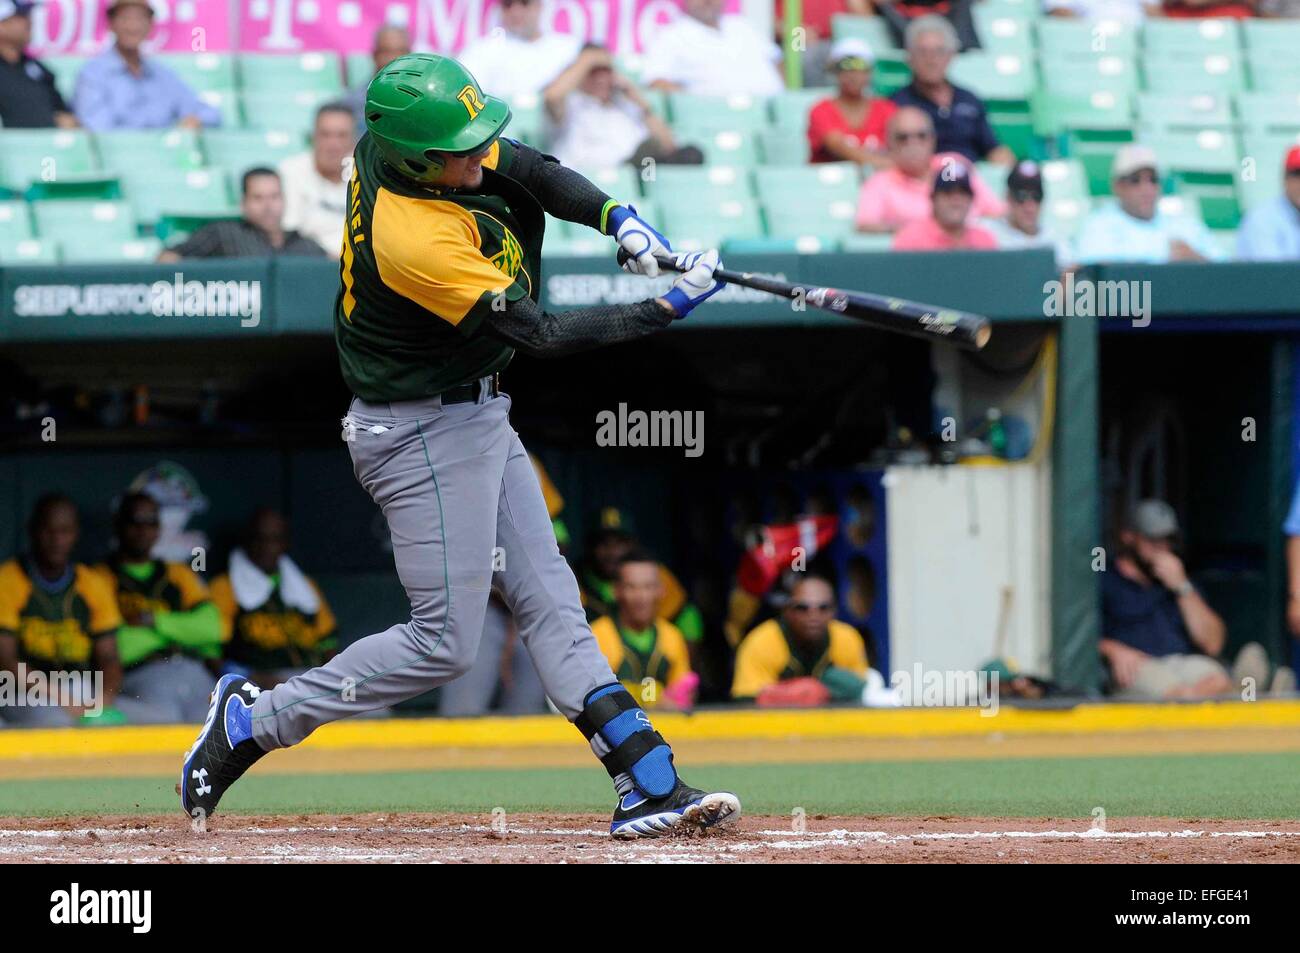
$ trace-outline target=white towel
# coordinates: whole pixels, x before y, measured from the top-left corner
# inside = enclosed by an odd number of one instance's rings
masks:
[[[275,588],[275,583],[270,576],[253,563],[241,547],[232,551],[229,562],[229,575],[236,600],[242,609],[252,612],[267,602]],[[277,565],[281,598],[286,605],[308,615],[315,615],[321,606],[319,596],[307,577],[288,555],[281,555]]]

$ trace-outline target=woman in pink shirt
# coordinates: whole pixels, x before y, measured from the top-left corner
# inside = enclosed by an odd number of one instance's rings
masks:
[[[963,249],[984,250],[997,250],[996,237],[984,228],[968,223],[974,201],[972,174],[965,165],[955,164],[948,169],[935,174],[932,187],[931,212],[925,218],[910,223],[897,230],[890,247],[898,251],[939,251]]]
[[[935,154],[935,135],[931,119],[924,111],[914,107],[902,107],[891,118],[887,127],[888,148],[892,166],[873,173],[862,186],[855,221],[857,229],[864,232],[895,232],[905,225],[930,218],[932,185],[935,175],[943,175],[960,166],[971,185],[973,197],[970,212],[971,217],[999,217],[1005,214],[1005,203],[996,197],[968,165],[964,158],[955,154]]]
[[[874,57],[868,45],[860,39],[848,38],[837,41],[831,48],[828,68],[837,77],[838,95],[818,102],[809,113],[808,137],[812,162],[850,161],[872,167],[884,167],[892,163],[885,150],[886,126],[897,107],[891,100],[871,95],[870,87]]]

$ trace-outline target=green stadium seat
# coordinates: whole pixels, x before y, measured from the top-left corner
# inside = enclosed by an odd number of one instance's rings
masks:
[[[853,232],[856,203],[854,197],[838,197],[808,196],[784,193],[772,196],[770,200],[764,203],[769,235],[784,237],[815,236],[842,236]]]
[[[954,84],[969,88],[983,99],[1012,100],[1028,100],[1037,83],[1035,62],[1032,57],[1008,53],[968,52],[955,59],[948,75]]]
[[[995,5],[980,3],[974,5],[972,12],[980,41],[984,50],[995,54],[1006,53],[1031,58],[1035,51],[1035,37],[1031,21],[1019,16],[1008,15]]]
[[[712,97],[673,92],[669,97],[669,114],[674,128],[698,130],[737,130],[750,133],[766,128],[768,122],[765,102],[750,96]]]
[[[545,147],[544,139],[545,133],[545,120],[541,98],[535,94],[513,98],[510,103],[512,116],[508,131],[510,137],[540,149]]]
[[[781,237],[775,236],[744,238],[730,238],[724,241],[721,249],[724,259],[731,255],[766,254],[797,254],[810,255],[835,251],[840,242],[835,236],[802,235],[795,237]]]
[[[757,133],[757,140],[762,153],[764,163],[769,166],[794,166],[807,164],[810,157],[810,149],[805,132],[792,129],[774,128]]]
[[[987,7],[991,14],[994,13],[999,16],[1015,17],[1027,20],[1035,20],[1042,17],[1041,0],[983,0],[981,6]]]
[[[1073,129],[1100,130],[1129,129],[1133,122],[1132,96],[1127,92],[1108,90],[1073,92],[1054,92],[1041,88],[1034,92],[1031,104],[1034,131],[1039,136],[1052,137]]]
[[[1115,154],[1123,143],[1132,141],[1132,132],[1128,129],[1106,130],[1080,130],[1069,131],[1066,138],[1066,154],[1070,157],[1081,161],[1087,171],[1090,193],[1094,196],[1110,195],[1110,169]]]
[[[1108,54],[1086,58],[1043,59],[1049,66],[1044,72],[1044,88],[1051,92],[1079,94],[1089,94],[1099,91],[1130,94],[1136,92],[1140,84],[1136,57],[1130,54]]]
[[[122,173],[123,194],[130,203],[138,222],[152,226],[168,213],[224,213],[234,207],[226,170],[222,168],[183,171],[146,171],[139,175],[129,172]]]
[[[1224,54],[1235,55],[1241,51],[1241,33],[1236,20],[1225,18],[1205,18],[1189,19],[1152,17],[1146,20],[1143,30],[1143,42],[1147,54],[1171,54],[1204,56],[1212,54]]]
[[[364,84],[368,84],[375,72],[373,56],[370,52],[349,53],[344,60],[346,85],[349,88],[354,89]]]
[[[640,181],[641,171],[630,165],[623,165],[600,169],[578,169],[585,176],[607,194],[621,202],[629,202],[638,203],[642,192]],[[647,167],[644,171],[645,175],[655,174],[668,167],[656,164],[653,168]]]
[[[1300,93],[1245,92],[1236,95],[1236,110],[1244,131],[1248,133],[1300,132]]]
[[[1241,22],[1244,44],[1250,54],[1270,54],[1285,58],[1294,58],[1296,51],[1300,49],[1300,20],[1270,18],[1268,19],[1246,19]]]
[[[1046,198],[1042,206],[1042,221],[1058,234],[1068,239],[1076,234],[1082,222],[1091,209],[1091,202],[1086,198]]]
[[[316,109],[335,98],[331,94],[319,91],[303,90],[288,94],[245,94],[243,98],[243,111],[246,127],[254,129],[281,129],[305,135],[309,134],[314,124]]]
[[[82,131],[41,129],[37,130],[0,130],[0,187],[23,193],[32,182],[56,183],[62,180],[92,175],[98,171],[89,135]]]
[[[780,204],[789,196],[830,200],[839,199],[855,202],[860,186],[860,172],[854,163],[826,163],[793,167],[760,167],[754,170],[755,189],[758,199],[766,205]]]
[[[1187,218],[1203,220],[1199,201],[1194,196],[1173,194],[1162,196],[1158,203],[1158,209],[1161,214],[1174,218]]]
[[[674,127],[680,142],[697,145],[704,154],[706,162],[711,165],[750,166],[757,164],[759,156],[756,134],[740,129],[701,129],[679,124]]]
[[[318,51],[295,54],[242,54],[238,63],[242,88],[249,93],[265,94],[275,90],[281,93],[309,92],[330,96],[339,94],[343,88],[341,64],[337,53]]]
[[[883,17],[848,14],[834,14],[831,19],[832,35],[835,40],[850,38],[861,39],[869,45],[877,59],[888,57],[902,59],[904,52],[895,46],[892,35]]]
[[[1235,174],[1238,168],[1239,153],[1236,135],[1232,130],[1205,129],[1192,132],[1167,132],[1153,133],[1143,132],[1138,135],[1138,140],[1152,147],[1156,152],[1164,169]]]
[[[125,172],[185,170],[200,168],[204,163],[197,133],[191,130],[170,129],[155,131],[132,131],[104,132],[96,135],[95,144],[102,166],[106,171],[120,175]]]
[[[1024,99],[1005,100],[988,97],[985,102],[988,118],[1000,143],[1008,147],[1019,158],[1027,158],[1034,154],[1037,148],[1030,102]]]
[[[1240,54],[1215,52],[1202,55],[1193,55],[1176,52],[1149,52],[1142,58],[1147,90],[1160,93],[1235,93],[1245,87],[1244,59]]]
[[[680,237],[700,239],[762,236],[764,232],[756,201],[749,199],[720,199],[686,195],[668,195],[660,200],[661,219],[664,224],[662,231],[670,237],[676,248]]]
[[[106,240],[90,237],[84,238],[75,234],[63,235],[60,241],[62,262],[69,264],[153,262],[164,247],[159,239],[151,237],[123,240]]]
[[[203,148],[208,161],[208,165],[227,169],[236,181],[249,168],[261,166],[275,167],[282,159],[305,151],[308,147],[305,136],[299,133],[282,130],[211,130],[203,133]]]
[[[28,203],[22,200],[0,200],[0,234],[9,239],[16,240],[29,239],[33,237],[34,233],[28,207]]]
[[[911,79],[910,69],[904,60],[891,60],[878,58],[876,62],[873,77],[873,91],[880,96],[890,96],[895,92],[910,83]]]
[[[848,253],[872,253],[889,252],[893,238],[892,234],[882,233],[854,233],[840,238],[840,251]]]
[[[1087,172],[1082,162],[1076,159],[1057,159],[1039,163],[1043,181],[1045,199],[1062,199],[1069,198],[1085,200],[1089,199],[1089,189]]]
[[[1039,56],[1043,62],[1054,66],[1061,61],[1116,56],[1132,59],[1137,55],[1139,44],[1139,31],[1132,26],[1110,19],[1091,20],[1051,17],[1044,17],[1035,24]]]
[[[37,235],[43,239],[53,238],[61,240],[70,235],[77,238],[126,241],[136,238],[136,223],[130,207],[125,201],[59,200],[39,200],[31,204]]]
[[[1141,126],[1155,130],[1216,128],[1214,129],[1230,129],[1234,123],[1231,97],[1224,94],[1204,93],[1166,93],[1146,92],[1137,95],[1137,121]]]
[[[1230,172],[1173,171],[1172,180],[1174,195],[1195,198],[1199,204],[1203,219],[1209,227],[1219,229],[1236,228],[1240,221],[1241,213],[1234,174]]]
[[[816,103],[835,94],[835,90],[831,88],[807,88],[796,90],[787,90],[771,98],[770,105],[772,112],[773,125],[778,129],[796,133],[806,132],[809,112]]]
[[[695,199],[707,204],[731,200],[753,201],[754,195],[751,187],[747,169],[735,166],[699,166],[661,165],[656,168],[653,177],[643,179],[642,186],[647,196],[657,199],[661,203]]]
[[[71,105],[74,93],[76,77],[88,58],[83,56],[56,55],[41,57],[41,61],[54,75],[57,88],[67,102]]]
[[[1300,93],[1300,61],[1293,56],[1285,58],[1269,53],[1259,55],[1252,55],[1249,61],[1252,87],[1255,91],[1278,93]]]
[[[1243,136],[1242,163],[1238,177],[1239,199],[1243,208],[1249,209],[1281,192],[1284,158],[1289,149],[1300,145],[1300,134],[1268,134],[1248,133]]]
[[[544,241],[542,251],[543,257],[558,257],[562,256],[579,257],[605,257],[613,255],[613,250],[608,239],[592,233],[591,237],[558,237],[553,239],[548,236]]]
[[[164,53],[156,55],[156,59],[178,74],[190,87],[197,91],[234,92],[237,88],[237,84],[234,55],[226,53],[203,52],[199,53]]]
[[[1236,257],[1237,249],[1237,231],[1235,227],[1227,228],[1221,228],[1211,227],[1209,234],[1211,241],[1224,259],[1230,260]]]
[[[57,264],[59,259],[57,242],[52,241],[43,241],[31,238],[21,238],[15,239],[7,236],[0,239],[0,265]]]
[[[240,105],[239,94],[233,90],[205,90],[198,93],[200,99],[208,105],[216,109],[220,115],[220,127],[233,129],[243,126],[243,117]]]
[[[241,215],[238,209],[230,209],[221,212],[199,213],[170,212],[163,215],[155,227],[155,235],[168,246],[178,243],[203,226],[218,221],[238,221]]]

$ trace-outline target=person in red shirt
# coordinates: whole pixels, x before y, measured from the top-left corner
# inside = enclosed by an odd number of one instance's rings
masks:
[[[885,167],[893,163],[885,151],[887,123],[898,107],[892,101],[872,95],[870,90],[874,57],[868,45],[860,39],[848,38],[837,41],[831,48],[828,69],[837,77],[838,95],[818,102],[810,112],[808,134],[812,162],[850,161],[875,168]]]
[[[1256,0],[1201,0],[1163,0],[1161,12],[1164,16],[1174,18],[1231,18],[1242,19],[1256,16]]]
[[[895,234],[890,248],[899,251],[941,251],[962,249],[981,250],[996,250],[997,242],[992,233],[981,227],[967,222],[975,198],[969,170],[963,163],[953,162],[948,164],[936,174],[932,190],[932,213],[930,217],[906,225]]]

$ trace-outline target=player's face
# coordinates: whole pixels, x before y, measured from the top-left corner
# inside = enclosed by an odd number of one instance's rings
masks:
[[[828,584],[818,579],[809,579],[797,584],[783,613],[787,627],[796,637],[806,641],[813,641],[823,636],[835,612],[834,593]]]
[[[972,196],[964,191],[945,191],[937,193],[933,196],[933,209],[935,218],[941,226],[947,229],[957,229],[965,222],[972,206]]]
[[[482,164],[490,149],[485,149],[480,153],[470,156],[445,155],[443,172],[438,181],[440,185],[452,188],[472,189],[480,187],[483,179]]]
[[[149,557],[160,535],[160,521],[158,505],[154,502],[141,500],[134,503],[123,517],[123,523],[119,530],[119,542],[124,556],[130,560],[143,560]]]
[[[153,19],[143,6],[133,4],[122,8],[115,13],[110,22],[110,26],[116,38],[117,45],[126,50],[138,50],[143,42],[147,39],[153,28]]]
[[[40,564],[60,571],[69,561],[77,540],[79,529],[78,517],[74,508],[67,504],[59,504],[48,509],[40,521],[34,528],[32,542],[35,555]]]
[[[313,134],[313,144],[314,162],[323,175],[336,176],[341,174],[344,160],[353,152],[354,121],[352,115],[339,112],[331,111],[323,113],[318,117]]]
[[[259,228],[268,232],[278,231],[283,216],[284,206],[282,189],[278,177],[267,175],[259,175],[251,178],[241,202],[241,210],[244,218]]]
[[[662,593],[658,565],[649,561],[621,564],[614,590],[621,620],[626,624],[636,628],[644,628],[654,621],[657,605]]]

